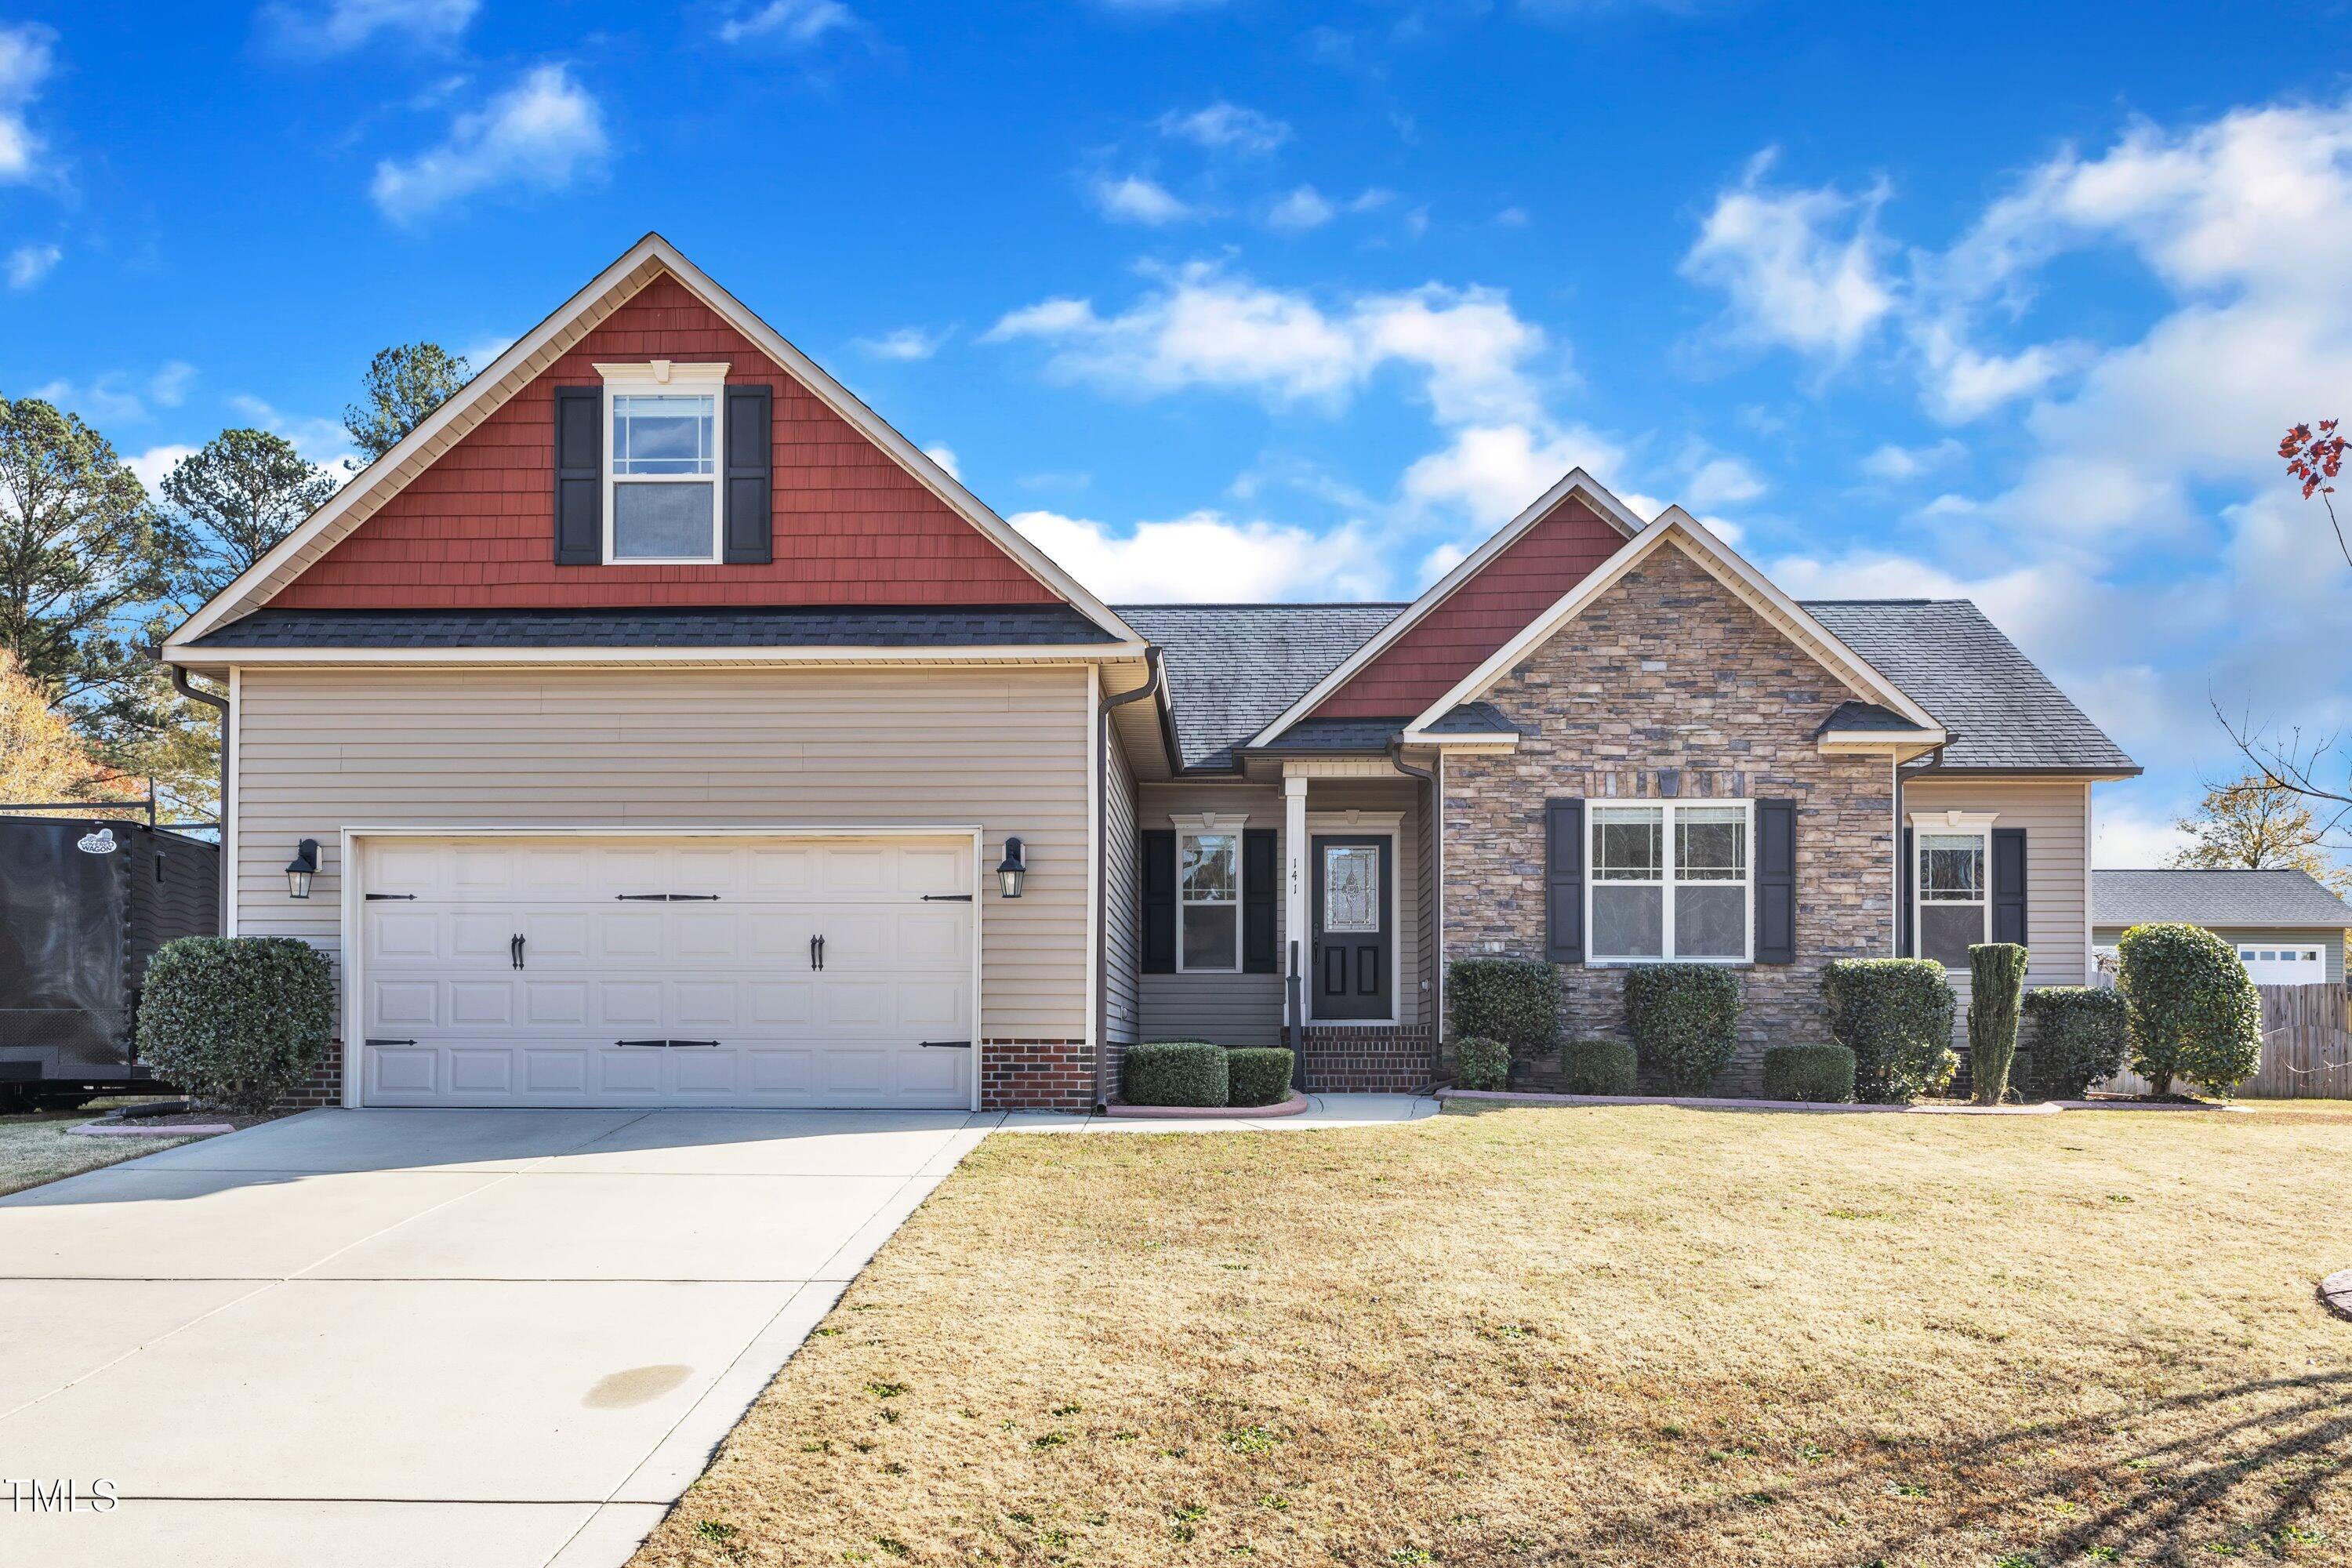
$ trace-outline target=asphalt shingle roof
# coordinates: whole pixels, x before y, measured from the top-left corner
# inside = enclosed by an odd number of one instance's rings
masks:
[[[1832,731],[1909,731],[1918,728],[1912,721],[1881,705],[1850,700],[1839,705],[1816,729],[1816,734]]]
[[[2304,871],[2285,869],[2098,869],[2092,872],[2093,921],[2097,926],[2124,926],[2150,921],[2175,921],[2210,926],[2352,927],[2352,908]]]
[[[1944,770],[2028,770],[2137,771],[2137,764],[1968,600],[1810,601],[1803,608],[1956,735],[1937,763]]]
[[[1232,748],[1247,741],[1350,655],[1405,606],[1391,603],[1332,605],[1145,605],[1113,607],[1117,616],[1161,649],[1183,763],[1187,768],[1227,769],[1235,765]]]
[[[1118,640],[1068,605],[846,609],[788,607],[431,611],[261,609],[215,630],[194,645],[213,648],[314,647],[404,648],[625,647],[847,647],[1081,645]]]

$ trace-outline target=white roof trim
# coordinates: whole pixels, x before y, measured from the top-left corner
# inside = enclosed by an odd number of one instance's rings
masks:
[[[712,280],[658,234],[650,232],[478,374],[400,442],[342,488],[281,542],[195,612],[167,639],[163,657],[174,662],[190,643],[223,622],[261,605],[338,542],[571,345],[572,330],[593,312],[597,321],[665,270],[703,300],[766,354],[1038,580],[1107,630],[1127,640],[1142,640],[1098,599],[798,349]]]
[[[1946,731],[1928,713],[1678,505],[1669,507],[1654,521],[1410,723],[1408,732],[1426,726],[1464,702],[1474,700],[1603,595],[1643,559],[1671,541],[1717,580],[1800,645],[1856,692],[1911,720],[1919,731],[1943,739]]]
[[[1400,737],[1401,744],[1445,748],[1468,748],[1517,750],[1524,738],[1517,731],[1483,732],[1433,732],[1408,727]]]
[[[1642,532],[1645,525],[1636,514],[1580,467],[1572,469],[1388,623],[1276,719],[1244,744],[1248,747],[1263,747],[1312,710],[1499,554],[1544,519],[1573,491],[1582,497],[1605,520],[1629,539]]]
[[[771,665],[856,665],[949,666],[977,663],[1094,663],[1142,659],[1149,645],[1138,641],[1124,644],[982,645],[961,646],[738,645],[390,647],[190,647],[166,654],[173,661],[201,668],[261,666],[451,666],[577,664],[632,665],[740,663]]]

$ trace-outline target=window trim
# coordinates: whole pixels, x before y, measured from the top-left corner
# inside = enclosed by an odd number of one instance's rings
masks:
[[[723,563],[726,469],[726,377],[730,366],[726,363],[687,363],[656,360],[646,362],[595,364],[604,387],[600,408],[601,550],[603,564],[618,566],[712,565]],[[709,395],[712,404],[712,470],[709,475],[616,476],[614,422],[616,395]],[[614,552],[616,482],[632,483],[708,482],[712,499],[710,551],[705,555],[618,557]]]
[[[1244,839],[1247,817],[1206,816],[1198,818],[1174,819],[1176,835],[1175,901],[1175,972],[1180,973],[1237,974],[1244,973]],[[1188,900],[1183,872],[1186,841],[1210,837],[1229,838],[1233,843],[1234,881],[1232,900]],[[1208,908],[1232,908],[1234,912],[1232,963],[1228,965],[1197,965],[1188,963],[1184,940],[1187,907],[1194,902]]]
[[[1582,965],[1591,968],[1635,967],[1672,963],[1747,966],[1754,965],[1757,881],[1756,853],[1756,800],[1751,797],[1700,797],[1685,799],[1589,798],[1584,802],[1582,893],[1585,953]],[[1740,810],[1743,832],[1741,952],[1738,955],[1678,956],[1674,951],[1675,900],[1675,821],[1680,810],[1735,807]],[[1597,845],[1598,828],[1612,810],[1660,809],[1662,874],[1658,882],[1611,882],[1615,886],[1656,886],[1662,889],[1661,953],[1655,956],[1607,956],[1598,953],[1593,906],[1595,891],[1602,883]],[[1732,884],[1717,881],[1704,885],[1719,887]]]
[[[1926,959],[1922,910],[1924,884],[1920,857],[1926,852],[1926,838],[1931,835],[1945,837],[1975,837],[1979,840],[1984,873],[1979,902],[1982,911],[1980,944],[1992,942],[1991,919],[1995,897],[1995,862],[1991,846],[1992,831],[2000,813],[1976,813],[1950,809],[1906,814],[1906,823],[1914,836],[1908,868],[1913,956]],[[1958,970],[1964,980],[1967,973],[1965,964]],[[1961,901],[1935,900],[1939,903]]]

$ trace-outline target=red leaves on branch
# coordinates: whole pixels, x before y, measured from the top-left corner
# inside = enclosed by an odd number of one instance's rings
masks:
[[[2280,443],[2279,456],[2286,461],[2290,476],[2301,482],[2305,500],[2317,493],[2333,493],[2335,487],[2332,482],[2339,474],[2347,447],[2347,438],[2337,434],[2338,420],[2320,420],[2315,437],[2310,425],[2299,424],[2292,427]]]

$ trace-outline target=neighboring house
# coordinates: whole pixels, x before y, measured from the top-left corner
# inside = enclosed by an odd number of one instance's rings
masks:
[[[1670,956],[1738,967],[1746,993],[1740,1084],[1769,1041],[1819,1039],[1823,963],[1916,949],[1964,968],[1969,942],[2026,941],[2036,984],[2087,978],[2092,784],[2138,770],[1968,603],[1914,600],[1797,604],[1678,507],[1646,523],[1581,471],[1570,474],[1411,605],[1106,605],[658,237],[647,237],[542,322],[171,637],[163,658],[228,682],[230,930],[302,936],[340,955],[344,1040],[314,1095],[344,1104],[1087,1106],[1115,1091],[1118,1053],[1137,1039],[1298,1040],[1310,1086],[1408,1089],[1431,1076],[1448,961],[1494,953],[1558,961],[1578,1032],[1620,1029],[1622,967]],[[307,899],[289,871],[316,857]]]
[[[2189,923],[2208,929],[2233,946],[2255,983],[2278,984],[2343,984],[2345,931],[2352,925],[2352,908],[2304,871],[2294,869],[2102,869],[2093,872],[2094,941],[2102,961],[2111,960],[2122,933],[2133,925],[2156,922]]]

